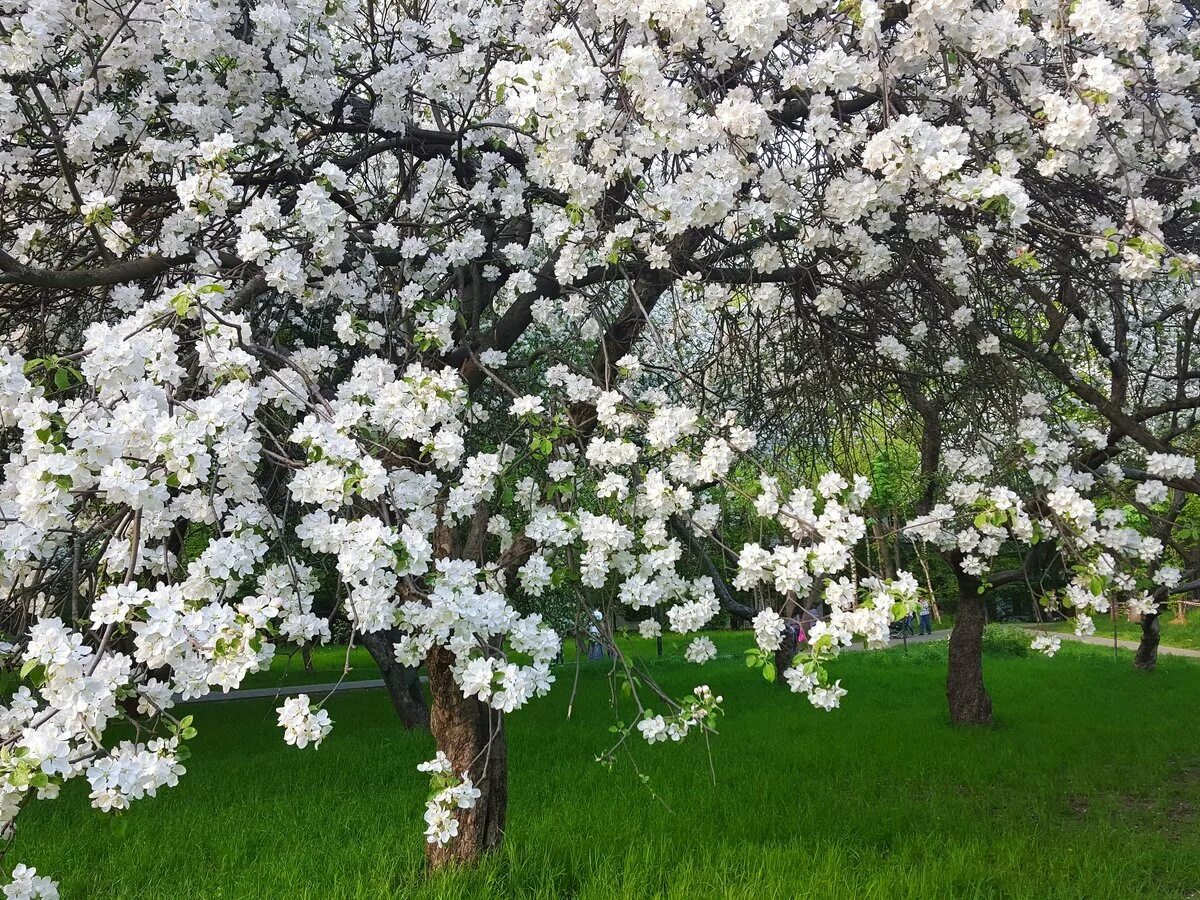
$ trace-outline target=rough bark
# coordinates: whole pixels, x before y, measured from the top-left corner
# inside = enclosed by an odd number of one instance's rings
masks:
[[[456,864],[475,864],[485,854],[499,848],[503,839],[507,802],[507,751],[502,714],[476,699],[464,697],[454,680],[451,669],[453,656],[446,648],[434,647],[426,661],[432,698],[430,726],[438,747],[449,759],[455,772],[468,774],[481,794],[473,809],[456,811],[459,828],[458,835],[446,845],[426,844],[426,858],[430,869],[439,869]]]
[[[1158,650],[1160,642],[1160,615],[1155,613],[1143,615],[1141,623],[1142,633],[1133,664],[1135,668],[1146,671],[1154,671],[1157,663]]]
[[[775,653],[775,657],[776,683],[788,687],[783,675],[791,666],[796,656],[798,649],[797,633],[790,628],[786,628],[779,648]]]
[[[951,720],[954,724],[973,725],[986,725],[992,722],[992,704],[984,684],[982,664],[984,626],[986,622],[986,606],[984,596],[978,592],[980,584],[978,579],[954,567],[959,589],[958,609],[949,643],[949,659],[947,679],[947,695]]]
[[[419,668],[403,666],[396,662],[394,655],[394,645],[399,639],[399,634],[392,630],[360,634],[360,641],[375,661],[397,714],[407,729],[424,729],[429,727],[429,710],[419,680]]]

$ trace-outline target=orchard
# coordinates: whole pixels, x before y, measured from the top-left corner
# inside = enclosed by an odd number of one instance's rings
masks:
[[[930,605],[952,612],[938,728],[986,729],[999,714],[983,677],[987,623],[1016,602],[1033,622],[1022,643],[1052,658],[1066,642],[1132,621],[1141,696],[1192,677],[1187,664],[1150,676],[1168,628],[1183,629],[1200,584],[1200,21],[1188,3],[677,0],[298,2],[287,0],[15,0],[0,12],[0,826],[12,846],[6,898],[58,898],[57,873],[20,861],[26,810],[77,801],[130,820],[201,767],[214,695],[239,696],[297,654],[342,647],[329,691],[279,692],[270,709],[289,754],[326,753],[342,736],[335,696],[358,647],[388,693],[392,727],[427,743],[412,780],[429,786],[425,807],[396,808],[398,839],[425,848],[424,880],[489,864],[528,809],[509,803],[510,728],[559,694],[604,707],[608,727],[589,736],[612,782],[650,782],[636,761],[690,743],[710,755],[739,731],[720,673],[755,676],[736,702],[779,705],[779,715],[832,724],[887,670],[847,663],[850,649],[882,650]],[[629,643],[667,640],[688,664],[689,684]],[[741,632],[736,670],[720,668],[728,638]]]

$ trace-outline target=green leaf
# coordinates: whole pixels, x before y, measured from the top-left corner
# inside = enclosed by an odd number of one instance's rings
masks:
[[[190,310],[191,301],[186,292],[180,292],[173,297],[171,301],[171,305],[178,317],[185,318]]]
[[[775,683],[777,675],[776,670],[776,666],[771,662],[767,662],[763,667],[763,676],[768,682]]]
[[[67,371],[62,368],[55,370],[54,379],[54,383],[56,388],[61,391],[65,391],[70,386],[70,378]]]

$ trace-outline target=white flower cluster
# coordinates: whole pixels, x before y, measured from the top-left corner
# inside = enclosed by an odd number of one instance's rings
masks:
[[[443,845],[447,844],[459,834],[459,822],[456,814],[458,810],[473,809],[482,792],[475,787],[467,775],[456,776],[450,761],[443,752],[439,751],[434,759],[418,765],[418,771],[429,773],[431,777],[431,794],[427,802],[424,816],[427,827],[425,833],[427,843]]]
[[[3,886],[2,891],[5,900],[59,900],[59,892],[55,883],[50,878],[43,876],[38,876],[36,869],[28,867],[23,864],[19,864],[12,870],[12,880]]]
[[[710,728],[713,720],[722,713],[720,706],[724,698],[714,694],[707,685],[699,685],[683,702],[676,714],[666,716],[647,712],[636,727],[648,744],[670,741],[681,742],[694,727]]]
[[[770,609],[766,609],[759,612],[754,618],[752,624],[754,630],[756,643],[760,650],[765,653],[770,653],[780,649],[782,644],[785,627],[782,617],[775,611]]]
[[[395,646],[396,658],[404,665],[417,666],[435,645],[448,648],[454,655],[453,674],[465,697],[475,697],[501,711],[511,712],[549,691],[554,679],[549,666],[560,650],[558,633],[543,625],[539,614],[520,616],[473,561],[461,560],[437,560],[436,572],[426,598],[405,602],[398,612],[397,623],[404,636]],[[528,666],[506,661],[493,652],[504,641],[514,652],[532,657]]]
[[[1174,478],[1187,479],[1195,476],[1197,469],[1197,462],[1195,458],[1174,454],[1152,453],[1147,455],[1147,471],[1153,476],[1160,478]]]
[[[309,696],[305,693],[285,700],[283,705],[277,709],[278,723],[284,730],[284,739],[288,744],[303,748],[310,744],[316,749],[324,739],[332,730],[332,721],[327,711],[323,709],[313,710]]]
[[[717,653],[716,646],[708,636],[701,636],[694,639],[685,650],[685,659],[690,662],[701,665],[716,657]]]
[[[1061,647],[1061,638],[1045,634],[1039,634],[1033,638],[1031,645],[1032,649],[1043,654],[1048,657],[1053,657]]]
[[[92,805],[103,811],[128,808],[129,801],[155,795],[158,787],[177,785],[179,777],[187,771],[175,760],[179,741],[156,739],[145,745],[123,742],[111,753],[96,760],[87,770],[87,778],[92,789],[91,795]]]
[[[783,675],[792,690],[806,694],[815,707],[834,709],[846,692],[839,684],[829,684],[823,663],[861,636],[870,648],[887,646],[890,623],[915,609],[918,587],[915,577],[904,571],[889,583],[871,577],[860,584],[841,574],[851,566],[854,548],[866,536],[866,522],[860,511],[872,491],[869,482],[859,475],[851,481],[837,473],[827,473],[819,480],[816,491],[800,485],[784,501],[777,480],[765,478],[755,504],[759,515],[772,517],[794,538],[769,551],[754,542],[741,547],[735,586],[746,590],[765,583],[784,596],[806,596],[819,580],[826,584],[823,597],[832,611],[828,619],[813,624],[804,652]],[[763,655],[775,652],[781,646],[784,625],[778,614],[769,610],[759,613],[754,622],[757,646]]]

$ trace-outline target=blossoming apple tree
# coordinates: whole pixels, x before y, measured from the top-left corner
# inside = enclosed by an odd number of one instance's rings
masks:
[[[716,527],[731,465],[752,452],[753,437],[702,397],[692,410],[667,389],[640,393],[630,378],[639,344],[670,345],[690,304],[765,315],[789,306],[818,314],[828,354],[899,362],[911,341],[972,324],[959,298],[990,279],[1019,289],[993,294],[978,353],[1028,340],[1025,275],[1096,256],[1121,279],[1187,281],[1195,267],[1194,15],[1183,5],[1041,4],[604,0],[572,5],[502,0],[390,4],[133,0],[93,7],[41,0],[10,5],[0,17],[0,169],[3,180],[0,310],[8,345],[0,381],[8,463],[0,492],[6,631],[25,684],[4,711],[1,812],[8,823],[30,797],[53,797],[64,778],[87,777],[97,806],[117,809],[176,780],[193,723],[170,713],[175,698],[233,686],[269,660],[275,640],[321,640],[329,625],[313,612],[313,556],[333,559],[351,625],[364,635],[386,633],[398,664],[427,665],[440,755],[427,766],[434,786],[426,817],[432,862],[472,858],[499,842],[505,814],[503,716],[549,688],[558,635],[508,602],[514,590],[534,595],[561,571],[585,590],[615,589],[628,606],[661,606],[677,631],[698,629],[722,602],[714,580],[685,575],[683,552]],[[785,679],[823,707],[839,700],[824,661],[854,633],[875,637],[913,600],[914,582],[854,579],[853,548],[863,536],[863,482],[834,476],[757,499],[788,540],[774,549],[741,547],[740,585],[768,584],[782,594],[826,582],[836,616]],[[720,707],[710,689],[643,715],[637,728],[650,742],[704,726]],[[279,710],[287,740],[318,745],[330,728],[328,712],[298,698]],[[603,488],[593,504],[558,486],[586,468]],[[136,739],[111,747],[104,728],[119,717],[137,722]],[[781,623],[765,614],[756,626],[764,654],[776,645]],[[183,560],[183,536],[205,534],[199,556]],[[866,335],[838,317],[847,312],[874,323]],[[23,870],[26,895],[53,890]]]
[[[86,776],[96,807],[116,810],[177,780],[193,721],[170,713],[176,702],[231,687],[270,662],[276,639],[315,640],[327,634],[329,624],[312,613],[314,581],[300,551],[335,556],[347,615],[358,632],[397,628],[396,658],[411,667],[425,661],[434,701],[430,723],[440,754],[429,766],[437,787],[426,814],[433,862],[470,856],[499,842],[505,814],[503,717],[549,689],[560,638],[535,615],[522,616],[505,600],[511,579],[535,597],[566,566],[587,589],[615,583],[628,607],[661,607],[678,633],[700,630],[720,609],[711,578],[683,578],[680,542],[668,535],[672,516],[702,530],[715,527],[722,482],[735,459],[752,448],[754,436],[728,419],[708,425],[688,408],[628,400],[556,365],[544,395],[519,397],[509,407],[522,441],[469,453],[469,399],[457,373],[412,362],[403,370],[373,354],[363,355],[322,391],[323,354],[299,350],[285,359],[249,341],[247,322],[223,308],[223,287],[211,283],[170,290],[117,323],[90,325],[76,367],[59,357],[53,370],[71,373],[67,387],[32,382],[23,370],[47,371],[8,354],[3,364],[5,422],[20,434],[2,487],[6,538],[3,574],[26,684],[4,710],[6,745],[3,791],[9,821],[29,796],[53,797],[64,779]],[[857,510],[868,489],[833,473],[803,500],[762,509],[789,528],[794,541],[771,552],[747,546],[742,578],[770,577],[782,592],[848,571],[864,526]],[[917,587],[911,577],[890,583],[840,581],[833,640],[818,641],[785,677],[817,705],[832,708],[844,692],[821,665],[857,632],[878,643],[893,615],[909,609]],[[318,746],[332,727],[328,713],[303,697],[285,701],[278,716],[289,744]],[[675,740],[716,713],[718,698],[700,686],[690,698],[666,701]],[[577,508],[561,486],[579,461],[603,473],[594,509]],[[576,435],[581,403],[595,419],[595,433],[582,456],[552,444],[545,427]],[[170,539],[180,525],[211,530],[205,549],[183,566]],[[117,719],[134,722],[140,739],[109,746],[103,732]],[[783,623],[776,614],[757,623],[764,652],[777,646]],[[54,613],[76,592],[86,593],[83,617],[69,625]],[[496,489],[503,474],[529,468],[507,505]],[[668,722],[647,712],[638,729],[652,743]],[[704,662],[703,642],[689,655]]]

